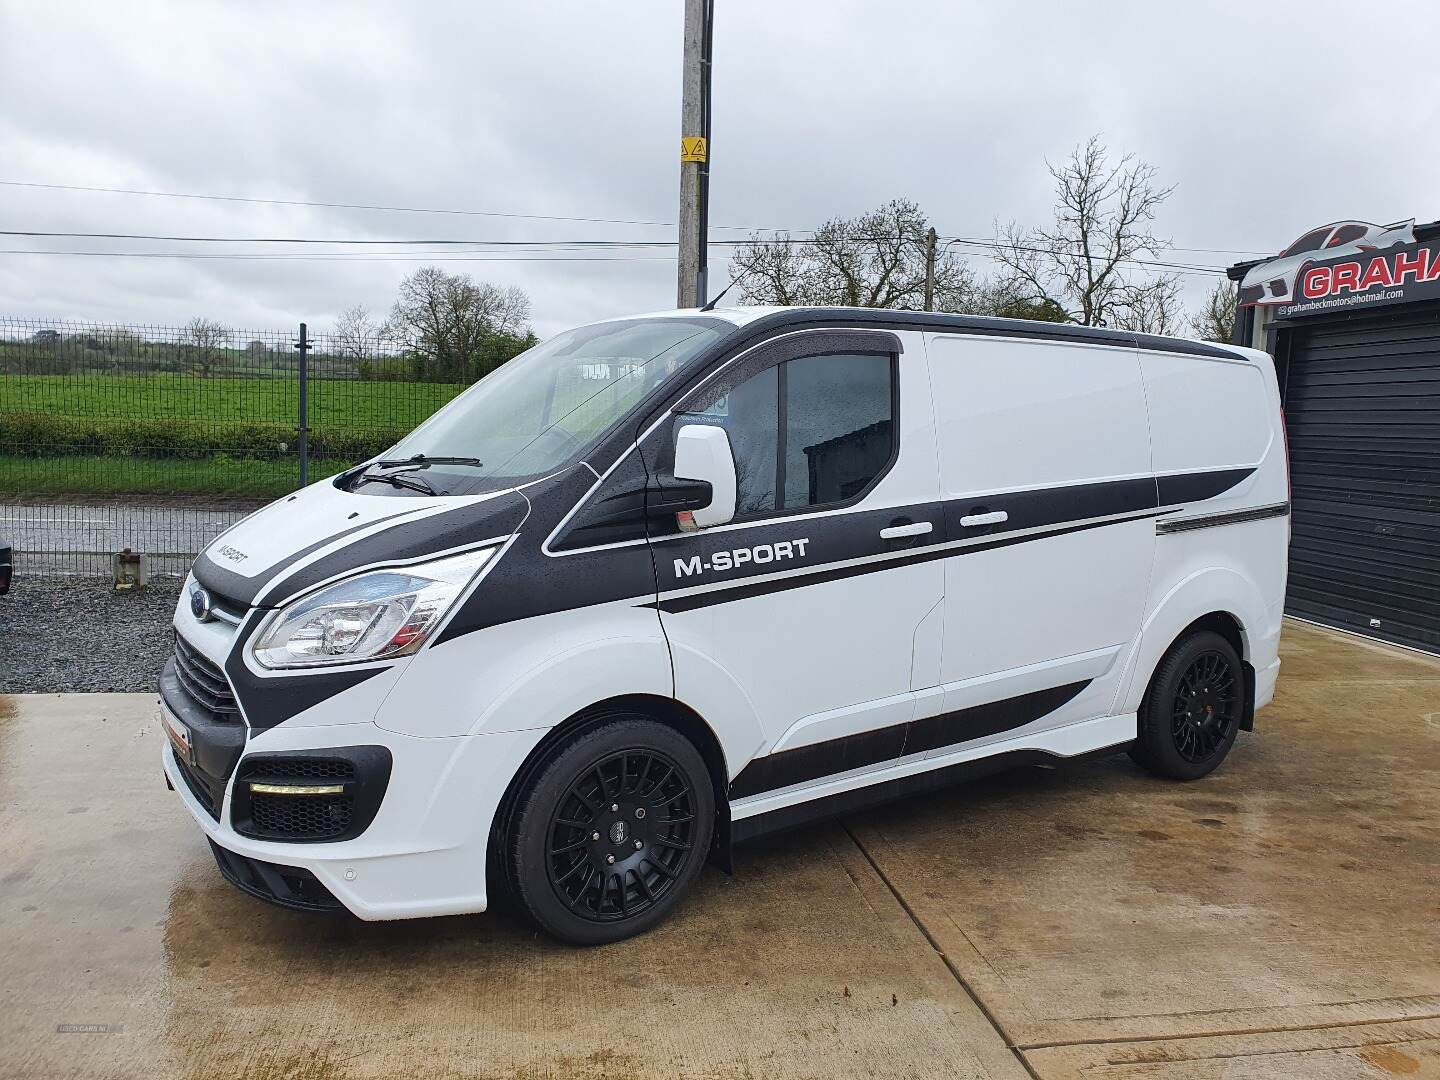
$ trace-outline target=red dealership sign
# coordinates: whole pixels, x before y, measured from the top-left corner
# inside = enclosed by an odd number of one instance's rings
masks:
[[[1239,299],[1241,306],[1272,306],[1280,318],[1355,306],[1407,302],[1440,294],[1440,258],[1434,244],[1417,244],[1412,220],[1384,226],[1355,221],[1337,222],[1311,230],[1275,258],[1250,266],[1240,286]]]

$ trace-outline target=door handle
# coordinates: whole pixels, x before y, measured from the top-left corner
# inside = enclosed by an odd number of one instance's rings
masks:
[[[960,517],[960,523],[961,527],[973,527],[1004,523],[1008,520],[1008,513],[1003,511],[977,513]]]
[[[880,530],[880,538],[886,540],[923,536],[932,532],[933,526],[931,522],[924,521],[911,523],[893,525]]]

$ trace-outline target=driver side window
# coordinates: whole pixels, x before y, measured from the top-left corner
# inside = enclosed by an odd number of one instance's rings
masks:
[[[896,453],[895,362],[893,356],[876,354],[830,354],[795,358],[762,370],[720,395],[689,410],[694,419],[724,427],[729,437],[737,471],[736,519],[846,504],[863,495],[888,468]]]

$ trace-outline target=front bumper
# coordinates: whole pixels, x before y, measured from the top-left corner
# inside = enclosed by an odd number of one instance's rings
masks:
[[[209,844],[221,874],[233,885],[252,896],[280,906],[303,910],[337,913],[345,910],[339,900],[323,886],[311,872],[299,867],[285,866],[248,858],[229,851],[210,840]]]
[[[244,768],[245,756],[227,781],[215,816],[195,796],[167,739],[162,746],[162,765],[177,795],[212,845],[221,849],[216,858],[229,881],[253,895],[289,906],[323,911],[328,896],[362,920],[379,920],[479,912],[487,909],[486,870],[490,827],[508,784],[545,731],[538,729],[461,737],[428,739],[399,735],[369,723],[323,727],[273,728],[253,734],[245,748],[245,755],[371,744],[387,747],[394,763],[386,795],[372,823],[356,838],[331,842],[283,843],[247,838],[231,827],[234,776]],[[317,889],[295,884],[312,875]]]

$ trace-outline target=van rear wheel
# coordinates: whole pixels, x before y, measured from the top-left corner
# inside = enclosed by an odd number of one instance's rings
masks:
[[[710,776],[701,755],[690,741],[674,729],[636,714],[625,714],[584,733],[558,750],[521,796],[509,843],[510,875],[516,897],[542,929],[565,941],[589,945],[617,941],[652,928],[678,905],[703,867],[713,834],[715,802]]]
[[[1212,772],[1224,759],[1236,740],[1243,707],[1243,678],[1241,662],[1230,643],[1214,631],[1200,631],[1187,636],[1173,646],[1160,663],[1143,700],[1138,717],[1138,738],[1129,751],[1131,758],[1151,772],[1172,779],[1193,780]]]

